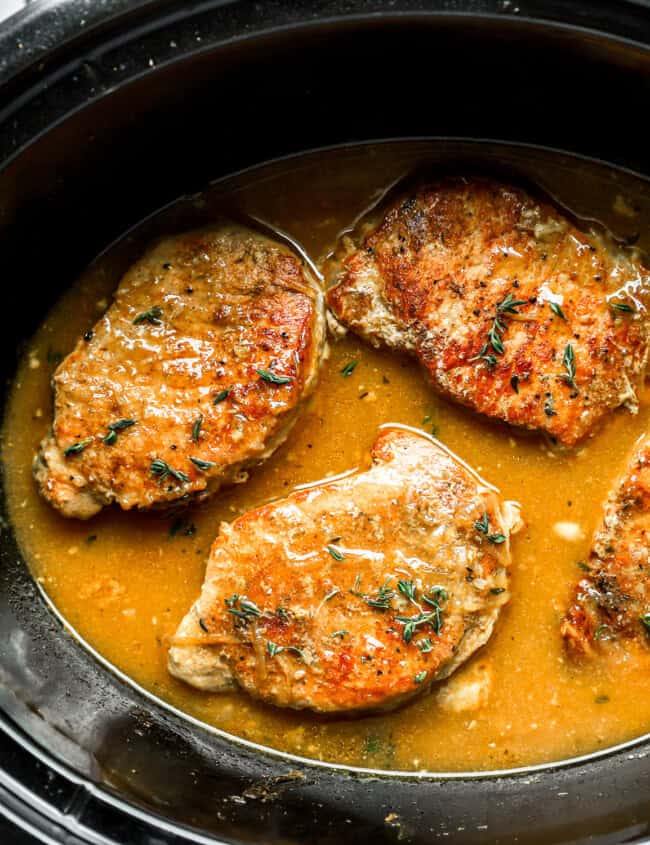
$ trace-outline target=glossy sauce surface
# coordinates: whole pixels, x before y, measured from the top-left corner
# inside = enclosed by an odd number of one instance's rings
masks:
[[[650,190],[635,179],[594,165],[534,151],[405,143],[322,153],[263,167],[228,181],[149,220],[107,251],[63,297],[30,343],[15,380],[4,430],[3,449],[10,511],[23,551],[38,580],[69,625],[114,665],[151,692],[199,720],[245,738],[292,753],[345,764],[384,768],[447,771],[505,768],[559,759],[596,750],[640,735],[650,729],[650,697],[646,695],[650,652],[643,649],[613,663],[573,667],[564,656],[557,628],[599,517],[602,501],[636,439],[650,427],[650,391],[643,389],[639,415],[616,412],[597,434],[574,452],[563,452],[542,439],[494,425],[436,396],[413,361],[368,347],[350,335],[333,343],[316,391],[285,445],[241,486],[179,516],[125,513],[112,508],[85,523],[60,517],[38,497],[31,475],[32,456],[49,423],[51,404],[50,378],[56,362],[102,314],[123,272],[153,236],[187,229],[222,214],[253,216],[289,234],[314,259],[330,250],[337,235],[396,180],[424,161],[447,163],[460,157],[510,163],[580,216],[600,219],[622,238],[640,234],[640,247],[649,248]],[[454,713],[438,690],[394,712],[351,719],[327,718],[264,707],[242,694],[204,694],[175,681],[166,671],[167,642],[200,589],[208,551],[221,523],[299,486],[361,465],[381,423],[401,422],[431,432],[510,498],[520,502],[526,526],[513,540],[512,597],[489,644],[461,671],[473,678],[479,667],[492,677],[487,701],[474,709]],[[353,360],[358,363],[347,377],[340,371]]]

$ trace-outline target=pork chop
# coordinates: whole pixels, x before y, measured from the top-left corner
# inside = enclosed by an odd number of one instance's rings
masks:
[[[324,347],[323,299],[312,273],[290,249],[244,227],[224,226],[189,232],[159,242],[126,273],[107,312],[58,367],[54,375],[54,418],[51,432],[43,441],[34,464],[34,474],[42,495],[66,517],[88,518],[113,501],[125,509],[170,505],[179,500],[204,499],[225,484],[246,480],[246,469],[268,457],[286,437],[304,398],[314,386]]]
[[[637,409],[636,386],[644,374],[648,351],[648,325],[643,299],[649,284],[648,270],[623,250],[615,250],[598,234],[582,232],[551,204],[538,201],[523,190],[483,178],[450,178],[419,188],[363,222],[352,236],[344,236],[324,270],[329,285],[328,304],[340,322],[374,344],[412,353],[426,369],[437,390],[491,418],[548,433],[570,448],[591,432],[601,418],[620,405]]]
[[[433,682],[448,675],[488,640],[501,609],[508,600],[509,534],[518,522],[518,511],[431,437],[400,427],[384,427],[372,447],[370,468],[294,492],[287,498],[253,510],[221,528],[210,555],[201,596],[182,621],[169,651],[169,672],[202,690],[223,691],[239,687],[268,704],[326,712],[339,712],[392,707],[426,689]]]
[[[580,563],[583,574],[573,593],[570,606],[561,628],[569,653],[575,657],[600,655],[616,641],[624,645],[633,640],[646,646],[650,644],[650,436],[646,435],[636,447],[623,475],[610,493],[604,505],[602,522],[594,536],[589,559]]]

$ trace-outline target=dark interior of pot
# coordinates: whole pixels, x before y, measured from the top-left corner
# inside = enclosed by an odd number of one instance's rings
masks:
[[[435,3],[379,15],[369,4],[351,4],[346,15],[324,3],[322,10],[279,4],[261,11],[243,4],[206,4],[195,9],[161,4],[125,29],[116,23],[53,53],[40,74],[29,68],[4,88],[0,230],[5,271],[5,325],[1,336],[3,377],[8,384],[30,337],[58,297],[111,242],[152,213],[226,175],[278,157],[334,145],[403,138],[490,139],[564,150],[649,175],[650,161],[640,118],[650,76],[650,56],[642,43],[650,38],[650,23],[612,5],[612,21],[640,43],[542,21],[484,4],[483,14],[456,14]],[[352,770],[283,755],[207,729],[132,686],[79,645],[47,605],[23,560],[6,513],[0,539],[0,702],[4,716],[2,799],[21,813],[29,812],[11,784],[22,783],[49,806],[49,833],[60,838],[74,819],[73,841],[86,841],[86,827],[116,842],[186,841],[204,834],[235,842],[429,841],[442,836],[458,842],[634,841],[648,830],[648,743],[642,740],[592,758],[511,773],[433,777]],[[571,23],[585,23],[585,9]]]

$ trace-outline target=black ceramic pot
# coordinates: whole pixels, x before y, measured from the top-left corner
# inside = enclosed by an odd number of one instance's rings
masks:
[[[650,10],[646,2],[542,2],[538,0],[352,0],[309,2],[130,2],[123,0],[58,0],[35,3],[0,31],[0,257],[3,314],[0,360],[5,379],[11,378],[19,349],[67,283],[113,238],[156,208],[225,174],[280,155],[342,142],[411,136],[485,138],[532,143],[592,156],[650,175],[650,152],[645,125],[650,81]],[[76,643],[48,610],[30,578],[6,520],[0,538],[0,805],[22,825],[48,842],[85,843],[259,842],[270,843],[516,843],[641,842],[650,827],[650,742],[647,738],[588,758],[510,773],[410,777],[316,764],[261,749],[194,724],[129,686]]]

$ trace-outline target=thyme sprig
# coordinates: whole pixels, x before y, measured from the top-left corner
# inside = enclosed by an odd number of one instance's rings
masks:
[[[88,437],[71,445],[64,449],[63,453],[65,457],[75,455],[80,453],[93,441],[94,437]]]
[[[144,322],[148,322],[154,325],[161,325],[162,309],[159,305],[155,305],[145,311],[137,315],[133,321],[133,325],[138,325]]]
[[[304,652],[299,648],[295,646],[281,646],[267,639],[267,652],[270,657],[274,657],[284,652],[290,652],[295,654],[299,657],[304,660]]]
[[[106,445],[113,445],[117,439],[118,433],[131,427],[137,424],[137,420],[127,419],[121,419],[113,423],[107,424],[108,432],[102,441]]]
[[[564,381],[575,390],[579,390],[575,380],[576,372],[575,357],[573,348],[571,344],[567,344],[564,353],[562,362],[566,372],[559,374],[558,378]]]
[[[469,362],[482,360],[486,362],[489,372],[495,369],[497,362],[496,355],[503,355],[505,351],[503,343],[503,336],[508,325],[505,320],[506,315],[520,315],[519,307],[526,304],[527,300],[516,300],[510,292],[496,307],[496,313],[488,333],[488,339],[481,349],[478,355],[471,358]]]
[[[190,481],[189,475],[179,470],[176,470],[171,467],[163,460],[159,458],[155,458],[151,463],[150,469],[153,476],[157,476],[160,484],[169,477],[170,477],[181,483],[186,483]]]
[[[224,600],[227,607],[227,612],[239,618],[249,621],[254,618],[258,618],[262,616],[262,612],[255,603],[251,601],[245,596],[241,596],[237,594],[233,594],[230,598]]]
[[[482,518],[474,523],[475,529],[481,534],[485,536],[488,541],[497,545],[505,542],[506,538],[502,533],[491,533],[489,518],[487,512],[484,512]]]
[[[282,385],[290,383],[294,379],[289,376],[280,375],[274,372],[270,369],[257,369],[256,372],[263,380],[269,383],[277,385]]]

